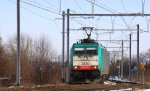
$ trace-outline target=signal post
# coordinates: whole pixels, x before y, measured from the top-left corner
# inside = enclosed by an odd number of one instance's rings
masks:
[[[145,78],[144,77],[145,65],[144,63],[141,63],[139,66],[142,72],[142,79],[143,77],[142,81],[143,79],[143,85],[145,81],[144,82]]]

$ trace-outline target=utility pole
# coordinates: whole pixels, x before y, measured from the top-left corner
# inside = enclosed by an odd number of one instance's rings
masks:
[[[65,81],[64,76],[64,66],[65,68],[64,63],[64,57],[65,43],[65,11],[63,11],[62,18],[63,16],[63,20],[62,24],[63,22],[62,27],[63,31],[62,32],[62,82],[64,82]]]
[[[118,75],[119,73],[118,77],[121,78],[121,60],[119,60],[119,68],[118,66],[119,70]],[[121,50],[121,52],[122,52],[122,51]]]
[[[130,47],[129,52],[129,81],[131,78],[131,34],[129,34],[130,41],[129,44],[129,49]]]
[[[123,46],[123,39],[122,42],[122,54],[121,67],[121,78],[123,78],[123,51],[124,53]]]
[[[69,15],[70,10],[68,8],[67,11],[67,60],[69,63],[69,23],[70,25],[69,18],[70,13]]]
[[[137,26],[137,75],[139,81],[139,23]]]
[[[69,63],[69,39],[70,41],[69,36],[69,22],[70,24],[69,19],[70,13],[69,15],[70,11],[71,10],[67,9],[67,67]],[[69,69],[71,68],[67,68],[66,72],[67,71],[66,73],[68,73],[66,76],[66,82],[69,82],[69,76],[70,74]]]
[[[16,76],[16,82],[17,86],[20,86],[20,0],[17,0],[17,63]]]

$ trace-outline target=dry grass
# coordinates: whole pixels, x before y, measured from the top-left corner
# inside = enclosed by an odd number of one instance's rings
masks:
[[[70,85],[66,84],[53,84],[49,85],[44,85],[32,87],[31,86],[27,87],[19,87],[5,88],[1,88],[0,91],[53,91],[68,90],[73,90],[71,89],[75,90],[79,90],[80,88],[80,90],[95,89],[103,90],[118,89],[123,89],[127,88],[138,89],[136,88],[145,89],[150,89],[150,84],[140,85],[133,85],[133,86],[126,84],[109,85],[99,84],[68,84]]]

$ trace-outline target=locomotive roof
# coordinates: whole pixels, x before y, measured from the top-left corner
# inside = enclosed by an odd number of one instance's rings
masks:
[[[102,44],[98,43],[74,43],[73,46],[76,47],[99,47],[97,46],[104,48],[105,48]]]
[[[84,47],[88,47],[86,46],[91,47],[95,47],[99,46],[105,49],[106,49],[103,45],[97,42],[93,39],[87,39],[89,38],[85,39],[81,39],[80,42],[79,42],[72,44],[76,47],[82,47],[80,46]]]

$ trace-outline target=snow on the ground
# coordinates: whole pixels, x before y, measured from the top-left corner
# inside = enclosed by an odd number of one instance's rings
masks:
[[[107,85],[116,85],[116,83],[109,81],[104,81],[104,84]]]

